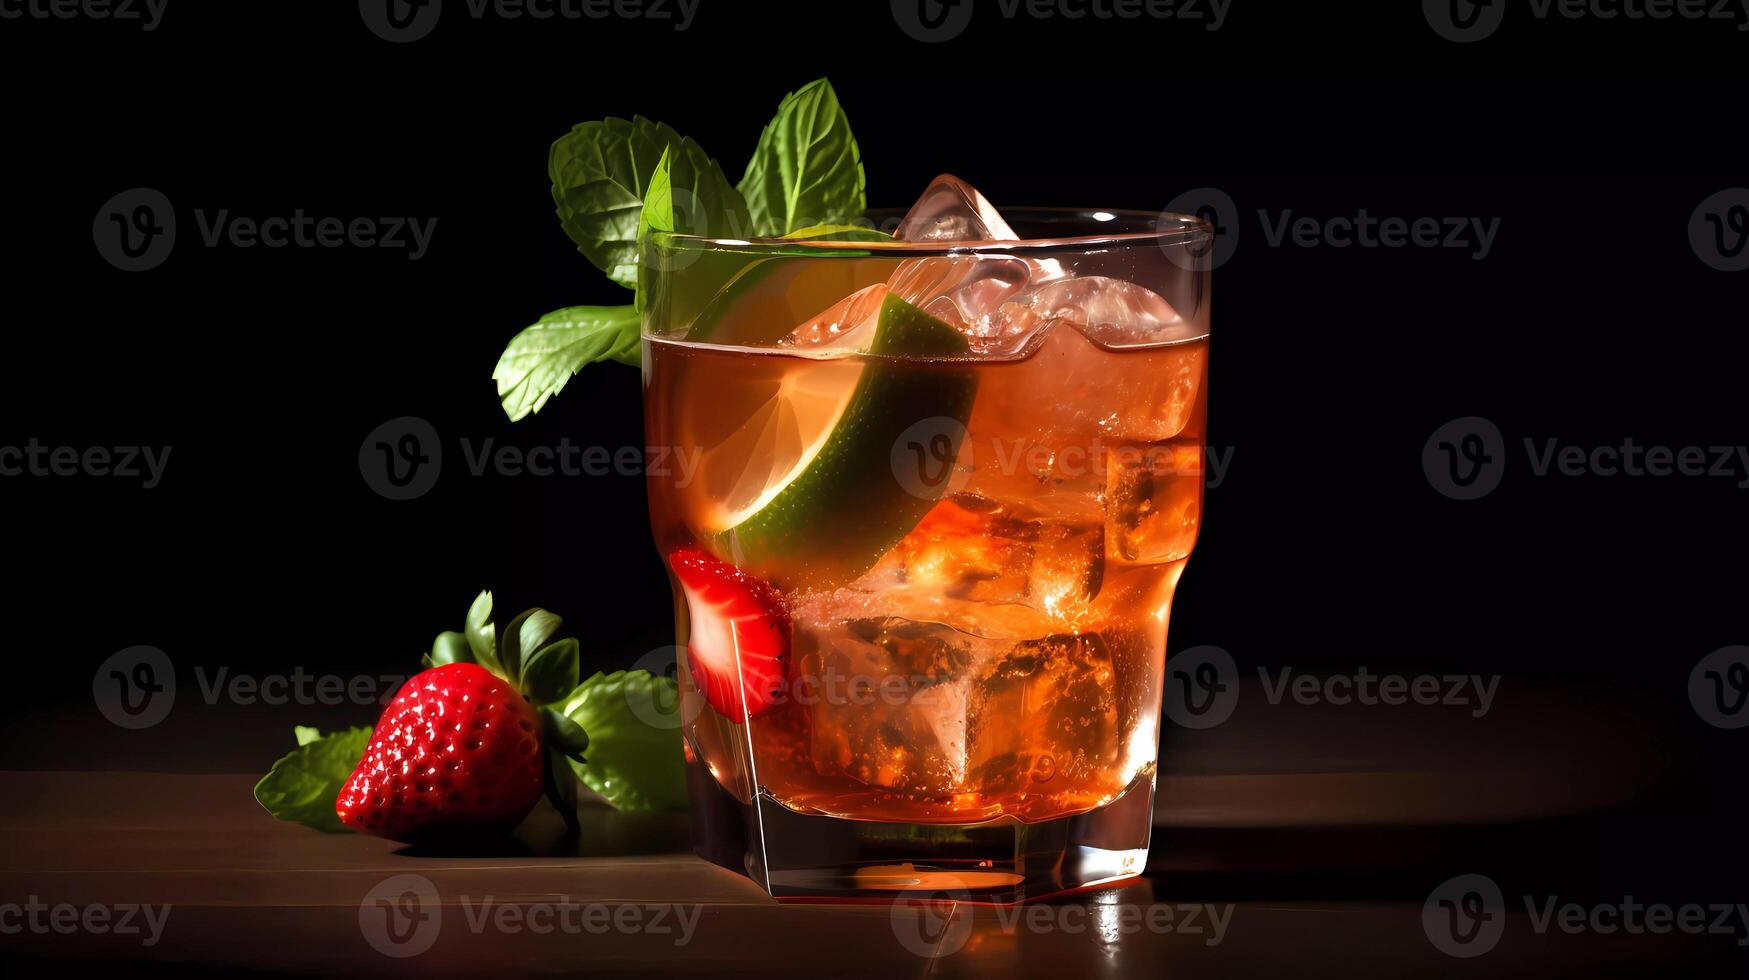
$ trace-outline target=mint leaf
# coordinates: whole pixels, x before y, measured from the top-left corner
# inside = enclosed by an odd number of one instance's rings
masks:
[[[565,703],[564,713],[588,733],[587,763],[570,762],[579,779],[618,809],[640,811],[684,808],[686,804],[684,761],[678,713],[671,710],[677,699],[676,681],[639,670],[594,675],[582,683]]]
[[[746,201],[755,236],[777,237],[810,225],[847,223],[866,211],[866,179],[857,144],[835,92],[827,79],[820,79],[785,97],[763,134],[738,188]]]
[[[720,237],[737,237],[749,226],[747,206],[718,163],[696,143],[665,125],[635,116],[630,120],[612,118],[580,124],[553,144],[549,157],[549,173],[556,210],[567,234],[589,260],[619,284],[633,289],[637,281],[637,233],[640,213],[656,163],[666,153],[672,154],[672,176],[676,186],[686,188],[699,199],[706,224],[688,231]]]
[[[664,151],[651,174],[639,220],[638,241],[642,243],[651,230],[672,232],[677,230],[673,204],[671,159],[669,151]]]
[[[259,781],[254,790],[255,799],[277,819],[298,823],[326,832],[346,831],[335,812],[335,804],[341,787],[361,760],[368,745],[373,729],[357,727],[320,736],[315,728],[300,727],[295,730],[300,747],[277,761],[268,774]]]
[[[638,316],[632,306],[605,307],[581,306],[553,311],[519,333],[509,344],[492,373],[503,408],[512,422],[538,411],[565,387],[570,378],[589,363],[606,360],[637,366],[641,360]]]

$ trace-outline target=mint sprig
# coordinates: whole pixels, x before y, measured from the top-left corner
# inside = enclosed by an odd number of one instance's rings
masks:
[[[744,234],[749,225],[747,207],[717,162],[695,142],[666,125],[636,115],[630,120],[615,118],[582,123],[552,145],[549,161],[552,195],[563,228],[584,255],[614,281],[628,288],[636,288],[638,270],[637,233],[640,213],[657,159],[672,155],[672,173],[681,186],[694,188],[702,202],[708,202],[708,227],[699,231],[729,237]]]
[[[505,412],[513,422],[539,411],[547,401],[561,392],[570,379],[587,364],[608,360],[637,366],[641,359],[638,314],[631,305],[611,307],[587,306],[565,308],[548,314],[516,336],[505,350],[492,374]]]
[[[852,223],[866,208],[866,182],[860,152],[836,94],[827,80],[819,79],[786,96],[764,131],[741,182],[731,185],[721,166],[696,143],[665,124],[638,117],[584,122],[554,143],[548,158],[553,197],[562,226],[583,255],[621,286],[638,289],[640,233],[651,229],[726,238],[779,237],[811,225]],[[641,294],[635,307],[571,307],[548,314],[513,338],[493,372],[501,405],[512,422],[539,411],[584,365],[604,361],[641,364],[638,311],[647,305]]]
[[[778,237],[812,225],[848,223],[866,210],[866,180],[860,152],[835,91],[828,80],[819,79],[784,97],[774,118],[765,129],[738,188],[746,200],[757,236]]]

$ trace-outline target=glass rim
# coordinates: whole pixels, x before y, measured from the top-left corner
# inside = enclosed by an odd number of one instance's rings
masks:
[[[1061,222],[1086,227],[1088,233],[1001,240],[860,241],[813,238],[729,238],[661,231],[650,231],[650,240],[659,247],[681,250],[832,257],[911,256],[999,254],[1008,255],[1020,252],[1072,251],[1143,245],[1165,248],[1206,244],[1215,236],[1212,224],[1199,216],[1170,211],[1061,207],[1001,208],[1001,214],[1022,224]],[[889,222],[895,226],[905,212],[898,209],[870,209],[861,225],[878,230]],[[1145,226],[1145,230],[1117,231],[1118,227]],[[1102,232],[1094,230],[1109,223],[1115,230]],[[868,221],[871,216],[880,216],[882,220]]]

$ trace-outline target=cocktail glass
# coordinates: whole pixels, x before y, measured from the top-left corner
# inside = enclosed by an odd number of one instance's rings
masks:
[[[1020,901],[1140,874],[1149,850],[1168,610],[1201,522],[1209,321],[1208,224],[1190,216],[1119,211],[995,210],[963,182],[941,177],[910,213],[868,216],[901,240],[842,230],[793,239],[724,241],[653,232],[643,243],[644,378],[647,437],[675,461],[648,479],[653,534],[674,581],[682,721],[697,852],[752,879],[779,899],[874,899],[931,889],[987,903]],[[726,609],[681,563],[708,563],[759,599]]]

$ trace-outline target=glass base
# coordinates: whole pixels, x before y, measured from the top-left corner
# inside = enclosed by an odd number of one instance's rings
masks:
[[[1146,863],[1152,824],[1153,772],[1140,776],[1118,800],[1094,811],[1035,824],[1010,821],[965,825],[890,823],[798,814],[762,794],[746,805],[722,788],[701,763],[688,765],[695,848],[701,857],[748,877],[784,902],[833,902],[956,901],[1004,905],[1032,901],[1140,875]]]

